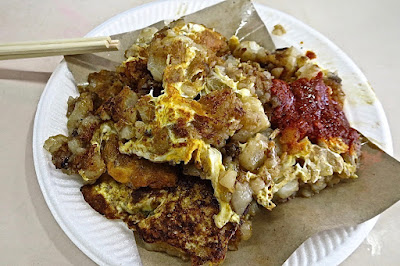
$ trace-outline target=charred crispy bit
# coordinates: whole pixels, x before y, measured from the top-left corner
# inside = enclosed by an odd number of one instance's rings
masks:
[[[161,83],[154,80],[150,72],[147,68],[147,59],[142,58],[138,57],[139,58],[131,58],[117,68],[117,72],[119,73],[121,81],[122,79],[127,86],[128,84],[130,88],[140,96],[147,94],[153,89],[153,95],[157,96],[161,93],[162,87]]]
[[[123,88],[127,84],[124,84],[119,76],[119,74],[113,71],[101,70],[102,71],[89,74],[88,79],[88,85],[84,87],[80,87],[80,91],[82,92],[86,91],[96,93],[99,98],[103,101],[107,100],[111,97],[113,97],[119,93]]]
[[[64,136],[60,135],[59,135],[52,137],[49,141],[45,142],[48,144],[44,147],[51,150],[52,148],[51,154],[52,152],[52,161],[56,168],[65,170],[69,168],[69,159],[72,155],[72,153],[68,148],[68,138]]]
[[[200,98],[199,102],[206,112],[207,116],[196,115],[194,120],[192,123],[194,127],[203,139],[204,138],[208,144],[209,143],[217,147],[224,146],[227,139],[236,131],[241,128],[240,119],[244,115],[244,111],[242,107],[242,103],[236,95],[231,89],[223,89],[221,90],[212,92]]]
[[[106,170],[106,166],[96,145],[91,145],[86,151],[85,153],[79,154],[75,156],[72,165],[81,176],[87,181],[94,181],[103,174]]]
[[[52,160],[57,169],[62,169],[63,172],[69,174],[79,174],[87,181],[95,181],[99,176],[105,172],[105,165],[95,144],[84,148],[80,146],[79,138],[70,138],[60,135],[56,136],[52,137],[45,141],[44,148],[52,154]]]
[[[101,120],[98,117],[93,115],[88,115],[90,116],[85,117],[80,123],[78,128],[76,130],[76,138],[84,145],[87,143],[89,143],[93,136],[95,131],[99,128]]]
[[[123,202],[128,202],[130,198],[130,194],[131,190],[129,187],[122,185],[116,182],[106,175],[102,175],[99,179],[95,185],[86,185],[81,187],[81,191],[84,197],[85,201],[89,203],[92,208],[98,212],[103,215],[108,219],[123,219],[128,215],[121,207]],[[107,190],[105,190],[105,186],[107,186]]]
[[[111,219],[119,218],[125,221],[131,229],[138,232],[142,239],[149,244],[149,248],[154,250],[163,251],[177,255],[184,259],[190,259],[193,265],[212,264],[220,264],[224,260],[230,239],[234,236],[238,226],[231,223],[226,224],[223,228],[219,229],[215,224],[213,218],[219,211],[218,203],[214,197],[211,185],[208,181],[185,176],[179,180],[176,187],[164,189],[155,189],[143,188],[136,190],[119,183],[107,176],[103,176],[95,185],[86,185],[81,188],[84,198],[95,210]]]
[[[93,98],[93,94],[85,92],[80,94],[80,96],[75,99],[71,97],[68,101],[68,119],[67,126],[69,134],[78,134],[76,132],[83,122],[86,117],[91,116],[94,109]]]
[[[219,119],[221,119],[228,114],[233,117],[237,119],[241,117],[243,113],[240,100],[236,96],[234,92],[230,89],[224,89],[212,92],[200,98],[199,103],[202,104],[204,109],[213,116]]]
[[[198,34],[194,35],[192,35],[193,40],[197,43],[204,46],[205,47],[216,54],[217,56],[221,56],[225,54],[229,51],[229,48],[226,40],[224,36],[219,33],[208,28],[205,28],[203,31]]]
[[[136,122],[136,110],[135,105],[138,100],[138,95],[127,86],[125,86],[123,90],[121,90],[119,94],[114,97],[110,98],[99,107],[96,112],[101,118],[101,119],[106,120],[113,119],[114,121],[123,120],[127,122],[132,123]]]
[[[223,261],[227,250],[228,243],[238,226],[230,223],[219,230],[216,226],[212,217],[218,213],[218,204],[214,197],[210,184],[204,181],[189,179],[185,176],[186,181],[180,181],[178,186],[174,192],[170,194],[167,201],[155,210],[155,214],[146,218],[134,226],[145,242],[158,246],[161,248],[166,247],[173,250],[182,251],[191,258],[192,264],[199,265],[209,262],[216,264]]]
[[[88,85],[79,87],[81,93],[94,93],[100,105],[118,95],[125,86],[129,86],[132,90],[140,96],[147,94],[153,89],[153,95],[159,95],[162,89],[162,85],[153,79],[150,72],[147,69],[147,60],[143,58],[132,58],[123,64],[117,68],[117,71],[112,71],[102,70],[99,72],[89,74],[88,81]]]
[[[155,163],[149,161],[138,157],[134,155],[125,155],[118,152],[118,139],[116,135],[112,135],[104,147],[102,154],[107,166],[107,171],[116,181],[123,183],[130,183],[133,188],[147,187],[156,188],[171,187],[175,185],[177,178],[177,171],[174,167],[167,164]]]
[[[136,105],[140,119],[144,122],[150,122],[154,120],[155,118],[155,107],[153,102],[151,102],[152,98],[150,95],[145,95],[140,98]]]

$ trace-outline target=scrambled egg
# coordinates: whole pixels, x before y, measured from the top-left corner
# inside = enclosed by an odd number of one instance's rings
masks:
[[[164,93],[157,97],[150,96],[149,101],[154,108],[154,120],[146,124],[146,132],[152,132],[152,137],[144,136],[140,138],[128,141],[120,146],[120,152],[127,154],[134,154],[155,162],[168,162],[175,164],[192,162],[203,170],[205,178],[210,179],[214,188],[215,196],[218,200],[220,205],[220,212],[215,218],[216,225],[220,228],[230,221],[239,223],[240,217],[232,209],[229,203],[221,200],[219,188],[220,188],[219,180],[220,172],[225,171],[220,151],[208,144],[202,138],[179,137],[174,133],[173,126],[178,122],[184,126],[188,126],[194,119],[195,115],[208,116],[201,105],[193,99],[198,93],[207,94],[205,83],[206,74],[192,82],[192,78],[203,71],[204,63],[196,63],[211,61],[212,53],[207,47],[194,43],[199,34],[207,29],[203,26],[189,23],[181,27],[175,27],[167,31],[159,41],[153,41],[150,47],[148,67],[155,79],[163,80]],[[154,140],[163,137],[168,139],[169,147],[166,152],[151,151],[151,147],[154,147]],[[160,55],[158,47],[152,47],[160,44],[164,49]],[[166,129],[167,134],[163,136],[155,134]],[[167,50],[174,47],[181,52]],[[232,87],[236,84],[230,83]]]
[[[352,162],[346,162],[340,154],[327,148],[324,148],[312,143],[306,138],[302,140],[305,148],[300,152],[296,154],[284,156],[281,162],[280,173],[276,177],[274,181],[273,193],[283,199],[291,195],[293,191],[298,190],[299,182],[315,184],[319,180],[325,177],[329,177],[336,174],[345,178],[357,178],[356,171],[357,170],[356,163]]]

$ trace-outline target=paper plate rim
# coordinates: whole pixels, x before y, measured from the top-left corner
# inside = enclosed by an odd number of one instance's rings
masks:
[[[32,144],[34,164],[37,177],[43,196],[53,216],[61,228],[75,245],[85,254],[97,264],[103,265],[106,264],[94,251],[84,245],[80,239],[71,230],[68,224],[67,219],[64,214],[60,216],[60,211],[57,207],[57,205],[49,195],[48,189],[44,183],[41,162],[41,153],[43,143],[39,143],[38,136],[42,122],[41,116],[43,116],[42,110],[44,105],[49,103],[44,101],[51,88],[50,84],[57,79],[59,73],[68,72],[64,59],[54,71],[49,80],[40,98],[35,116],[34,123]],[[89,32],[86,36],[95,36],[105,29],[109,28],[114,23],[135,12],[145,9],[152,8],[157,5],[174,2],[183,3],[189,5],[193,2],[177,0],[161,0],[159,1],[151,2],[125,11],[107,20]],[[353,68],[359,71],[359,75],[365,78],[364,75],[350,58],[330,40],[314,29],[302,22],[292,16],[275,9],[255,3],[256,8],[266,8],[283,16],[287,17],[301,24],[311,32],[340,53],[343,58],[347,60],[347,63],[353,66]],[[393,153],[392,139],[390,133],[389,125],[382,106],[378,101],[377,109],[381,118],[381,124],[384,139],[385,149],[389,154]],[[337,263],[341,262],[351,254],[361,243],[365,237],[375,224],[377,220],[377,217],[365,222],[364,229],[366,233],[364,237],[356,241],[352,246],[341,252],[340,258],[336,258]],[[219,0],[207,0],[206,6],[220,2]],[[327,253],[327,257],[333,255]]]

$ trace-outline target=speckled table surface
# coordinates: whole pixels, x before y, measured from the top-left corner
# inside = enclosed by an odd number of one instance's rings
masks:
[[[0,61],[0,148],[0,169],[2,169],[2,191],[0,195],[0,265],[90,265],[95,264],[87,257],[70,241],[57,224],[46,205],[37,182],[32,157],[32,127],[37,104],[46,82],[62,57],[50,57],[46,58]],[[400,18],[398,14],[400,2],[393,0],[381,1],[341,0],[333,1],[299,0],[295,1],[287,0],[276,1],[264,0],[256,0],[256,2],[278,9],[296,17],[325,35],[340,47],[352,58],[365,74],[383,105],[391,128],[394,147],[394,157],[400,160],[400,91],[398,87],[397,76],[400,71],[400,55],[397,51],[400,41]],[[126,10],[151,1],[143,0],[118,1],[88,0],[84,1],[72,0],[45,0],[39,1],[23,0],[10,0],[1,2],[0,29],[0,42],[80,37],[109,18]],[[382,214],[375,227],[357,250],[343,262],[343,265],[400,265],[400,203],[397,203]]]

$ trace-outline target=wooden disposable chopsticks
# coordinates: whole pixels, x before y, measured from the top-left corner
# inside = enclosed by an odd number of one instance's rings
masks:
[[[27,58],[60,55],[67,55],[91,53],[110,51],[114,51],[119,49],[119,40],[113,40],[109,37],[90,37],[88,38],[80,38],[70,39],[52,40],[31,42],[9,43],[0,44],[0,60],[12,59]]]

